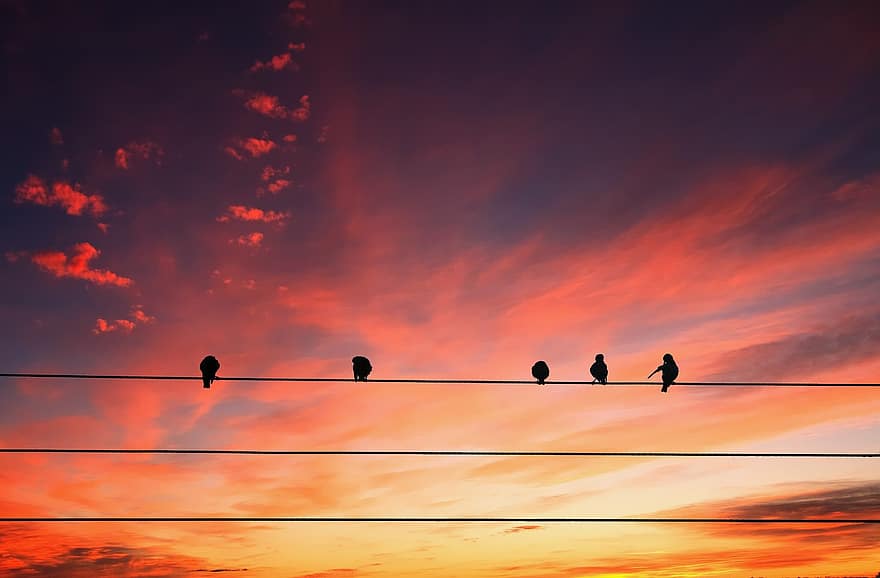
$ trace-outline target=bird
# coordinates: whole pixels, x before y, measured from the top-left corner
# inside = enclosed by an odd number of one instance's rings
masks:
[[[657,367],[648,377],[650,379],[653,375],[659,371],[661,371],[663,385],[661,392],[667,392],[669,387],[677,378],[679,374],[679,369],[673,357],[669,352],[663,355],[663,364]]]
[[[589,370],[594,379],[593,380],[593,384],[597,381],[603,385],[607,384],[608,368],[604,361],[604,354],[597,354],[595,357],[595,361],[591,366]]]
[[[216,378],[216,374],[220,367],[220,364],[216,357],[208,354],[201,362],[199,367],[202,373],[203,385],[204,388],[210,388],[211,384]]]
[[[372,370],[372,366],[368,358],[361,356],[356,356],[352,358],[352,366],[355,381],[366,381],[368,376]]]
[[[545,361],[541,360],[536,362],[532,367],[531,372],[533,377],[535,377],[539,385],[545,385],[545,380],[549,377],[550,373],[549,367]]]

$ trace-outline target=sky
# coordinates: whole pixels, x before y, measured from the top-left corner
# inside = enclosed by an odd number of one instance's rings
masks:
[[[880,367],[880,10],[875,2],[732,3],[423,1],[69,2],[0,1],[0,42],[6,86],[0,116],[4,144],[0,167],[0,372],[194,375],[206,353],[221,360],[220,376],[351,377],[351,356],[368,355],[376,378],[529,379],[532,362],[546,359],[552,373],[547,385],[223,382],[206,391],[198,381],[0,380],[0,447],[421,450],[880,452],[880,389],[744,388],[554,386],[553,380],[584,380],[595,353],[604,353],[613,381],[642,380],[671,352],[685,381],[879,382]],[[880,476],[874,459],[95,455],[0,454],[0,517],[123,516],[880,517]],[[207,574],[284,578],[680,576],[874,576],[880,569],[880,528],[871,525],[303,523],[0,523],[0,574],[15,577],[180,577]]]

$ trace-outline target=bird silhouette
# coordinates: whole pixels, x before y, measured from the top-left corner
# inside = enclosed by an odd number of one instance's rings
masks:
[[[533,377],[535,377],[539,385],[545,385],[545,380],[549,377],[550,373],[549,367],[545,361],[541,360],[536,362],[532,367],[531,372]]]
[[[219,361],[213,355],[207,355],[201,362],[199,367],[202,374],[203,384],[203,388],[210,388],[211,384],[216,378],[216,374],[220,367]]]
[[[597,381],[603,385],[607,384],[608,368],[604,361],[604,354],[597,354],[595,357],[595,361],[591,366],[589,370],[594,379],[593,380],[593,384]]]
[[[663,357],[663,364],[657,367],[648,377],[650,379],[653,375],[659,371],[661,371],[663,385],[661,392],[667,392],[670,385],[674,383],[679,374],[679,369],[672,355],[666,352]]]
[[[361,356],[356,356],[352,358],[352,366],[355,381],[366,381],[368,376],[372,370],[372,366],[368,358]]]

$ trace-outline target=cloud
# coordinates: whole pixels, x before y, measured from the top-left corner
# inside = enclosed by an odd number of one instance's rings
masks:
[[[504,534],[509,534],[518,533],[526,531],[536,530],[544,528],[540,525],[520,525],[504,530]]]
[[[108,270],[90,268],[89,262],[100,255],[100,251],[88,242],[77,243],[73,248],[73,253],[68,257],[65,253],[58,251],[50,251],[35,253],[31,256],[31,260],[42,269],[54,275],[59,278],[68,277],[85,280],[97,285],[112,285],[122,287],[127,287],[134,283],[132,279],[118,275]]]
[[[725,353],[715,372],[708,377],[712,380],[734,380],[753,381],[783,379],[787,377],[820,373],[874,357],[880,348],[880,312],[864,316],[854,316],[803,332],[789,335],[776,340],[753,344]]]
[[[287,134],[283,136],[283,141],[288,143],[292,143],[297,141],[297,136],[294,134]]]
[[[98,334],[113,332],[118,330],[123,333],[129,333],[135,328],[135,323],[131,321],[122,319],[111,322],[109,322],[102,318],[98,318],[96,321],[95,328],[93,329],[93,333]]]
[[[276,180],[268,184],[266,188],[272,193],[276,194],[282,190],[290,186],[291,181],[286,179],[276,179]]]
[[[289,112],[287,108],[280,104],[278,97],[266,94],[267,93],[258,92],[245,101],[245,107],[262,115],[274,118],[283,118],[288,116]]]
[[[156,164],[161,164],[161,160],[165,153],[163,148],[156,143],[151,141],[132,141],[125,146],[117,149],[115,153],[115,165],[121,169],[126,170],[130,169],[131,161],[135,159],[146,160],[153,159]]]
[[[237,160],[244,160],[245,156],[243,153],[247,153],[250,157],[255,158],[268,154],[277,147],[276,143],[264,135],[263,138],[250,137],[246,139],[237,139],[233,145],[224,148],[224,152]]]
[[[298,101],[299,106],[292,110],[281,104],[278,97],[261,92],[254,93],[244,101],[245,108],[271,118],[289,118],[295,121],[302,122],[308,120],[310,116],[311,108],[310,99],[308,95],[301,96]],[[236,93],[241,93],[241,91],[236,91]]]
[[[173,554],[164,554],[152,548],[129,547],[112,544],[97,546],[74,547],[43,544],[32,540],[27,535],[19,536],[12,535],[19,547],[11,550],[14,554],[7,557],[0,557],[0,567],[5,577],[54,578],[61,576],[70,578],[103,577],[183,578],[195,572],[221,573],[230,572],[246,572],[248,569],[216,568],[207,568],[204,560]],[[29,547],[27,551],[20,549],[22,545]]]
[[[232,220],[238,220],[255,222],[274,223],[282,223],[291,216],[289,212],[279,212],[244,206],[245,205],[230,205],[227,210],[227,214],[218,217],[218,222],[228,222]]]
[[[267,190],[275,195],[282,190],[290,186],[292,183],[288,178],[280,178],[290,174],[290,166],[287,165],[280,168],[275,168],[271,166],[266,166],[261,173],[261,180],[267,183],[266,188],[259,188],[256,194],[261,195]]]
[[[299,68],[292,60],[292,55],[289,53],[283,53],[272,57],[266,61],[260,61],[258,60],[248,69],[252,72],[256,72],[262,70],[267,70],[280,71],[286,68],[290,68],[295,71]]]
[[[53,127],[50,132],[49,136],[49,140],[51,144],[56,145],[60,145],[64,144],[63,136],[61,131],[58,127]]]
[[[266,154],[275,148],[276,144],[272,141],[267,139],[248,138],[244,142],[242,146],[250,153],[252,157],[257,157]]]
[[[307,7],[306,3],[302,0],[293,0],[288,4],[288,8],[292,10],[305,10]]]
[[[738,504],[731,505],[717,504],[723,511],[725,516],[741,518],[820,518],[855,517],[876,518],[880,513],[880,482],[849,485],[845,487],[798,493],[777,497],[766,498],[762,497],[753,498]]]
[[[118,319],[114,321],[108,321],[102,318],[97,318],[93,332],[97,335],[114,332],[125,333],[131,333],[138,325],[149,324],[155,322],[156,318],[145,313],[139,304],[133,307],[128,319]]]
[[[238,150],[230,146],[224,147],[224,152],[235,159],[240,161],[245,158],[240,154]]]
[[[255,248],[260,247],[264,238],[264,234],[259,232],[252,232],[252,233],[240,236],[232,240],[231,242],[239,246]]]
[[[107,207],[102,196],[97,194],[86,194],[81,191],[79,184],[71,184],[65,181],[58,181],[52,184],[51,191],[45,181],[36,175],[31,174],[21,183],[16,188],[15,202],[19,204],[28,203],[44,206],[61,206],[67,214],[77,216],[89,213],[97,217],[107,212]]]
[[[290,117],[294,120],[302,122],[308,120],[310,116],[310,111],[311,107],[310,100],[308,95],[303,95],[299,100],[300,106],[290,113]]]
[[[301,52],[305,50],[306,46],[305,42],[296,43],[290,42],[288,45],[288,49],[293,51],[296,52]]]

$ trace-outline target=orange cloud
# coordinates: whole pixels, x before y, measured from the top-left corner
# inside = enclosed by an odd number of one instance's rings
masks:
[[[65,209],[67,214],[79,216],[87,212],[95,216],[100,216],[108,210],[101,195],[94,194],[88,195],[82,192],[79,185],[62,181],[54,182],[50,192],[45,181],[31,173],[16,189],[15,202],[20,204],[27,202],[43,206],[53,206],[58,205]]]
[[[147,315],[140,306],[136,306],[130,315],[130,319],[120,319],[110,322],[102,318],[97,318],[93,333],[98,335],[118,331],[121,333],[131,333],[137,325],[153,323],[155,321],[155,317]]]
[[[240,161],[245,159],[244,151],[253,158],[259,157],[269,153],[277,147],[276,143],[265,136],[262,138],[258,138],[250,137],[246,139],[240,139],[236,140],[233,146],[228,146],[223,149],[225,153],[235,159]]]
[[[249,99],[245,101],[245,107],[262,115],[274,118],[283,118],[288,116],[289,112],[287,108],[280,104],[278,97],[269,95],[264,93],[258,92]]]
[[[276,194],[282,190],[290,186],[291,181],[284,179],[277,179],[267,185],[267,188],[271,193]]]
[[[240,246],[255,248],[260,247],[264,238],[264,234],[259,232],[254,232],[249,234],[240,236],[233,240],[234,243]]]
[[[304,95],[299,100],[300,106],[291,112],[290,116],[293,120],[300,121],[306,121],[310,116],[310,111],[311,107],[310,100],[308,95]]]
[[[272,57],[266,61],[260,61],[258,60],[251,66],[250,71],[255,72],[266,69],[266,70],[281,71],[288,67],[294,70],[298,70],[298,66],[292,61],[292,57],[290,53],[283,53]]]
[[[90,268],[89,262],[100,255],[100,251],[89,243],[83,242],[74,246],[72,255],[68,257],[65,253],[57,251],[49,251],[32,254],[31,260],[42,269],[54,275],[59,278],[68,277],[85,280],[98,285],[112,285],[122,287],[127,287],[134,283],[132,279],[118,275],[108,270]]]
[[[266,139],[248,138],[242,144],[243,148],[249,152],[252,157],[258,157],[267,154],[277,146],[273,141]]]
[[[280,168],[275,168],[271,165],[267,165],[261,172],[261,179],[265,182],[270,181],[279,176],[288,175],[290,172],[290,166],[286,165]]]
[[[151,141],[146,141],[140,142],[136,141],[132,141],[125,146],[117,149],[115,153],[115,164],[119,169],[128,170],[132,159],[148,160],[152,158],[157,164],[161,164],[161,159],[164,155],[164,149],[156,143]]]
[[[241,205],[230,205],[227,210],[227,214],[217,218],[218,222],[228,222],[233,219],[245,221],[271,223],[282,223],[291,216],[289,212],[278,212],[270,210],[267,211],[259,208],[248,207]]]

